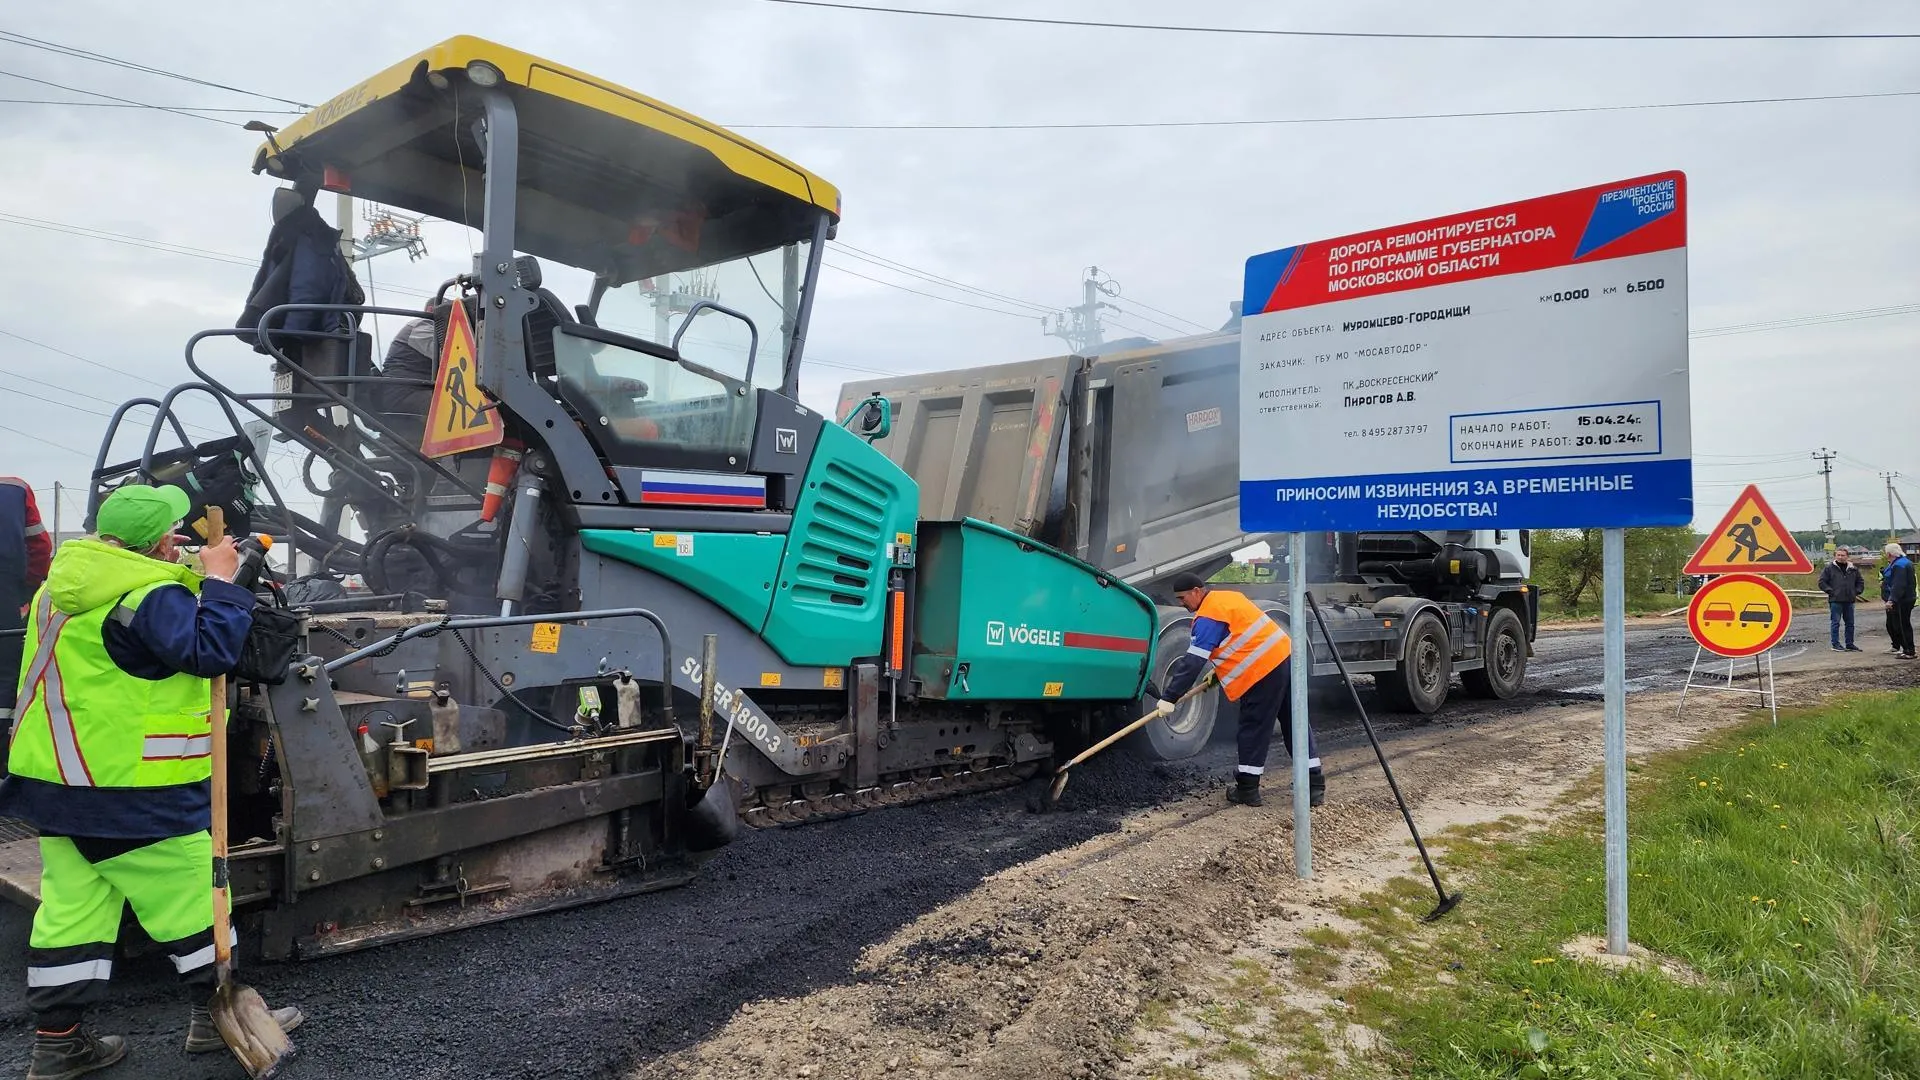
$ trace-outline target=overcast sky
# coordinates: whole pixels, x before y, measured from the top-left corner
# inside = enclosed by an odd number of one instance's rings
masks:
[[[1083,267],[1110,272],[1136,307],[1111,336],[1223,322],[1247,256],[1286,245],[1678,167],[1690,174],[1691,324],[1698,330],[1920,302],[1920,97],[1882,99],[1545,116],[1309,125],[1062,131],[746,131],[841,186],[846,201],[840,240],[936,274],[1048,307],[1077,302]],[[161,6],[69,0],[7,9],[2,29],[303,102],[319,102],[418,49],[459,32],[478,33],[626,85],[723,124],[997,123],[1234,120],[1647,103],[1920,90],[1920,42],[1471,43],[1239,37],[995,24],[789,7],[756,0],[421,4],[337,1],[322,8],[235,2]],[[0,424],[0,473],[82,486],[112,402],[186,379],[181,346],[193,330],[233,323],[267,231],[271,181],[247,171],[258,138],[237,128],[148,110],[0,104]],[[1906,501],[1920,510],[1920,438],[1916,434],[1920,313],[1696,339],[1691,354],[1698,527],[1711,526],[1743,482],[1756,479],[1794,528],[1817,527],[1824,515],[1811,450],[1836,449],[1835,514],[1844,527],[1887,527],[1882,469],[1903,470]],[[1257,1],[919,0],[903,5],[1076,18],[1310,29],[1597,33],[1920,31],[1920,16],[1903,4],[1614,3],[1559,12],[1535,3],[1281,5]],[[935,370],[1060,354],[1030,309],[917,281],[838,253],[830,261],[872,277],[1001,311],[982,311],[827,270],[815,315],[803,396],[830,408],[841,382],[879,372]],[[161,105],[272,109],[264,101],[0,42],[0,71]],[[429,259],[384,255],[372,265],[373,284],[428,290],[467,262],[463,229],[428,227]],[[24,226],[6,216],[121,234],[234,258],[193,257]],[[251,390],[269,385],[264,362],[228,344],[216,369]],[[0,75],[0,98],[90,98]],[[4,336],[17,335],[139,376],[138,380]]]

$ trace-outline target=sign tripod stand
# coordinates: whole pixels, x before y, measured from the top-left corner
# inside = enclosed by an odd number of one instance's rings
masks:
[[[1689,689],[1760,695],[1777,727],[1778,711],[1772,652],[1784,638],[1792,622],[1792,602],[1782,588],[1765,574],[1810,572],[1812,565],[1755,485],[1749,483],[1684,568],[1685,574],[1718,574],[1694,594],[1688,609],[1689,632],[1699,645],[1678,705],[1683,711]],[[1725,681],[1694,682],[1706,654],[1728,659]],[[1733,686],[1738,660],[1753,657],[1759,689]]]
[[[1692,689],[1730,693],[1760,695],[1764,704],[1770,711],[1774,727],[1778,724],[1777,697],[1774,680],[1773,649],[1754,656],[1755,674],[1761,685],[1759,689],[1733,686],[1739,658],[1728,658],[1724,684],[1716,675],[1701,672],[1701,660],[1709,653],[1705,646],[1697,646],[1696,654],[1680,697],[1677,713],[1684,712],[1687,694]],[[1695,682],[1695,675],[1706,674],[1707,681]]]

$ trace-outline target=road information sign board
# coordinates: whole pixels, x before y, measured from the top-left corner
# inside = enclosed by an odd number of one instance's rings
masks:
[[[421,450],[425,457],[436,458],[500,444],[506,432],[500,414],[477,380],[477,345],[463,304],[456,303],[452,306],[427,415]]]
[[[1241,341],[1241,521],[1247,531],[1348,531],[1680,525],[1692,520],[1688,371],[1685,176],[1671,172],[1268,252],[1246,262]]]
[[[1716,578],[1696,592],[1689,606],[1688,617],[1690,633],[1703,648],[1722,657],[1735,658],[1759,655],[1778,644],[1785,636],[1792,622],[1792,604],[1778,583],[1755,574],[1734,574]]]
[[[1691,575],[1736,573],[1801,574],[1813,572],[1811,563],[1754,484],[1749,484],[1734,501],[1732,506],[1685,566],[1683,572]]]

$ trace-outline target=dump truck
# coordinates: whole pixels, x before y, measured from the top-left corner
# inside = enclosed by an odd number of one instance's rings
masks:
[[[1153,601],[1118,575],[986,518],[924,518],[919,482],[858,433],[799,403],[798,386],[823,254],[842,217],[831,183],[719,126],[619,85],[486,40],[458,36],[403,60],[263,137],[252,170],[273,180],[274,240],[239,325],[204,330],[186,343],[188,382],[116,409],[96,458],[89,512],[122,483],[174,484],[223,513],[227,528],[276,540],[246,669],[229,681],[231,889],[244,952],[267,959],[321,955],[685,883],[746,824],[778,825],[1018,782],[1042,769],[1059,743],[1137,714],[1159,619]],[[343,263],[330,278],[316,200],[328,191],[477,230],[472,266],[411,307],[369,304]],[[0,832],[0,891],[30,905],[39,889],[36,841]],[[436,363],[427,379],[366,332],[379,316]],[[209,399],[232,433],[195,440],[180,409]],[[303,491],[287,491],[270,465],[295,463]]]
[[[850,382],[840,389],[838,412],[918,482],[922,519],[981,519],[1048,545],[1157,597],[1153,675],[1160,680],[1188,646],[1192,615],[1171,602],[1167,583],[1180,572],[1211,576],[1260,542],[1284,550],[1282,537],[1243,532],[1239,519],[1240,342],[1232,323],[1226,331],[1099,353]],[[1531,537],[1526,531],[1315,534],[1309,543],[1308,583],[1349,672],[1371,673],[1383,702],[1391,709],[1427,716],[1443,706],[1456,673],[1467,694],[1506,699],[1520,692],[1538,623],[1538,592],[1529,585]],[[1216,693],[1187,702],[1167,722],[1148,725],[1137,739],[1140,749],[1161,759],[1189,756],[1206,744],[1222,705]],[[1287,575],[1275,573],[1263,581],[1218,586],[1245,592],[1287,626]],[[1295,645],[1311,659],[1315,678],[1336,678],[1339,670],[1320,639]]]

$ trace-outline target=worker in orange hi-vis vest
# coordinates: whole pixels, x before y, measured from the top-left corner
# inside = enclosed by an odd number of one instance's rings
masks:
[[[1181,605],[1194,614],[1190,649],[1172,666],[1158,711],[1171,715],[1177,701],[1195,682],[1210,663],[1226,696],[1239,704],[1238,763],[1235,786],[1227,792],[1230,803],[1261,806],[1260,781],[1265,769],[1277,721],[1287,745],[1291,748],[1291,642],[1287,632],[1242,593],[1210,589],[1204,580],[1191,573],[1178,575],[1171,584]],[[1324,803],[1325,779],[1310,727],[1307,733],[1311,806],[1318,807]]]

